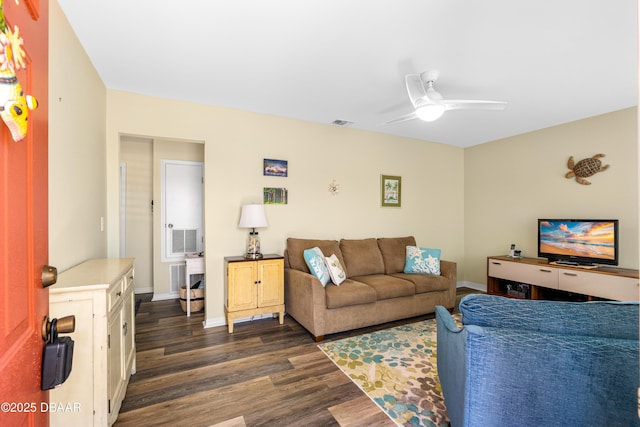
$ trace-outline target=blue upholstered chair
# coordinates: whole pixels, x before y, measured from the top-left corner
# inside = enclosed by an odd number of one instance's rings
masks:
[[[639,358],[639,303],[601,302],[574,303],[568,302],[520,300],[481,294],[464,296],[460,304],[463,326],[459,328],[450,313],[442,306],[436,307],[437,329],[437,369],[452,427],[603,426],[640,426],[638,414]]]

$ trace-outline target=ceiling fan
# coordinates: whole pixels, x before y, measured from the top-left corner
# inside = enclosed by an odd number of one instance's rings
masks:
[[[418,118],[424,121],[434,121],[441,117],[445,111],[459,109],[503,110],[506,106],[506,102],[481,100],[450,100],[444,99],[433,87],[435,82],[439,76],[439,71],[432,70],[417,74],[409,74],[405,76],[406,89],[414,109],[412,113],[397,118],[384,123],[386,125],[398,123]]]

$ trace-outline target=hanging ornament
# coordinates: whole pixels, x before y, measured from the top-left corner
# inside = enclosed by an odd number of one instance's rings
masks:
[[[20,141],[24,139],[27,133],[28,125],[28,111],[36,109],[38,105],[36,98],[30,95],[25,95],[15,72],[26,68],[25,58],[26,54],[23,48],[24,41],[19,34],[19,28],[15,25],[13,31],[7,25],[4,17],[2,0],[0,0],[0,116],[9,129],[14,141]]]

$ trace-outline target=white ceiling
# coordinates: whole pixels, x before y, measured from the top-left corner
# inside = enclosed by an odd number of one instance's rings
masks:
[[[107,88],[172,99],[215,105],[328,124],[337,119],[354,122],[351,127],[464,147],[638,105],[638,22],[637,0],[291,0],[57,0]],[[436,69],[441,73],[435,88],[446,98],[508,101],[505,111],[450,111],[431,124],[417,120],[383,127],[381,123],[413,111],[404,87],[404,74]]]

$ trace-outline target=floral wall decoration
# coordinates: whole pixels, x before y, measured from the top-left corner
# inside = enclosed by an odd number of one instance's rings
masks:
[[[0,0],[0,116],[9,129],[14,141],[20,141],[24,139],[27,133],[28,123],[28,111],[37,108],[37,100],[32,95],[25,95],[17,77],[17,71],[26,69],[25,58],[26,54],[23,48],[23,39],[19,33],[19,28],[15,25],[13,30],[7,25],[5,20],[2,0]]]
[[[333,195],[337,195],[338,194],[340,190],[340,186],[336,181],[334,178],[329,185],[328,187],[328,191]]]

